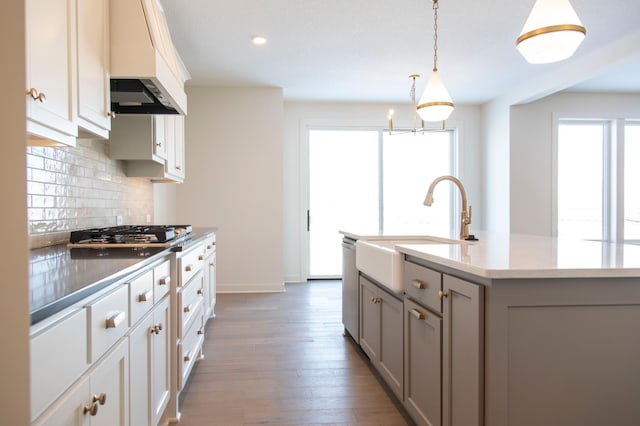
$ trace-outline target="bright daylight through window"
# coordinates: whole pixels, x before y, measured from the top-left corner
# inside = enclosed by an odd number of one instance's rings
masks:
[[[640,168],[636,165],[640,154],[640,122],[626,120],[561,120],[558,127],[557,170],[557,226],[559,236],[570,236],[578,238],[611,241],[640,242],[640,195],[637,190],[640,179]]]
[[[441,175],[456,173],[456,161],[455,132],[450,130],[420,134],[389,135],[379,130],[309,130],[309,165],[310,217],[309,238],[310,276],[315,277],[341,276],[341,236],[338,230],[362,230],[366,232],[386,231],[400,233],[418,229],[437,234],[443,229],[450,229],[452,203],[457,201],[448,185],[440,185],[433,196],[436,201],[433,207],[424,207],[423,201],[431,181]]]

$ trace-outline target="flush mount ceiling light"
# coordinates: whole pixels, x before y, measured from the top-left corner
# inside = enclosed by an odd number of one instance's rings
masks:
[[[267,43],[267,39],[265,36],[259,35],[254,35],[251,37],[251,41],[256,45],[263,45]]]
[[[571,57],[586,36],[586,30],[573,8],[568,0],[537,0],[516,42],[516,47],[529,63],[538,64],[557,62]]]
[[[433,0],[434,20],[434,63],[432,73],[428,81],[424,92],[416,108],[422,120],[430,122],[446,120],[455,108],[451,98],[438,73],[437,62],[437,43],[438,37],[437,33],[438,25],[438,8],[439,10],[438,0]]]

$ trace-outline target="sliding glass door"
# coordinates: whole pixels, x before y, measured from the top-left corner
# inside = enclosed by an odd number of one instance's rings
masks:
[[[438,233],[451,227],[451,210],[458,197],[453,196],[451,185],[441,184],[436,189],[434,207],[424,207],[423,202],[429,185],[437,176],[455,173],[456,163],[455,135],[453,131],[432,132],[424,134],[388,135],[379,130],[341,130],[311,129],[309,133],[309,203],[308,220],[309,254],[309,277],[314,278],[335,278],[341,276],[341,230],[359,233],[376,233],[380,231],[396,233]]]

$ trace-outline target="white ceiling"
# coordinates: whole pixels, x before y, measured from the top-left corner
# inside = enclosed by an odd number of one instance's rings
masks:
[[[433,13],[431,0],[162,0],[174,43],[192,77],[188,85],[282,87],[285,100],[312,101],[409,102],[410,74],[417,73],[428,76],[433,65]],[[439,0],[438,69],[455,102],[461,104],[481,104],[514,91],[534,80],[541,93],[581,83],[572,90],[634,92],[640,94],[640,0],[572,0],[572,4],[587,29],[587,37],[573,57],[558,64],[528,65],[515,48],[515,42],[535,0]],[[266,35],[268,44],[254,47],[249,38],[254,34]],[[423,77],[418,83],[418,97],[427,81]]]

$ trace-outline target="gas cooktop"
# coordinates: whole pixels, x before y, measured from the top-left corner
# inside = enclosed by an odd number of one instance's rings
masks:
[[[160,247],[168,247],[189,234],[192,230],[192,225],[128,225],[122,226],[88,229],[84,230],[72,231],[70,237],[69,247],[95,247],[108,248],[131,247],[143,247],[147,246]]]

